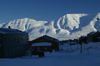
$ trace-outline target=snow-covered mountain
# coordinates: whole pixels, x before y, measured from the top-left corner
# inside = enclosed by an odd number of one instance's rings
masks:
[[[37,38],[43,35],[49,35],[49,36],[57,38],[61,40],[72,39],[80,37],[82,35],[87,35],[89,32],[94,31],[98,31],[96,30],[100,31],[100,20],[99,22],[100,17],[100,13],[96,14],[98,15],[81,14],[67,14],[61,17],[57,20],[49,21],[51,22],[45,21],[37,21],[33,19],[26,18],[14,20],[7,23],[0,24],[0,27],[3,28],[8,28],[8,26],[11,26],[12,29],[16,29],[27,32],[28,34],[29,32],[29,39],[32,40]]]

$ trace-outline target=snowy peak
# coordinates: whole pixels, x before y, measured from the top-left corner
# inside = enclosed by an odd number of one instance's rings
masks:
[[[74,30],[72,29],[76,28],[74,29],[79,28],[80,20],[81,17],[86,16],[88,15],[86,14],[67,14],[62,17],[58,19],[57,24],[58,28],[61,29]]]
[[[98,13],[93,19],[90,23],[90,24],[96,31],[100,31],[100,13]]]
[[[11,26],[12,29],[16,29],[27,32],[28,34],[29,32],[29,39],[32,40],[43,35],[48,35],[58,39],[59,36],[59,40],[74,39],[80,37],[82,35],[87,35],[89,32],[94,31],[98,31],[96,30],[100,31],[100,19],[99,21],[100,17],[100,13],[96,14],[98,15],[81,14],[67,14],[61,17],[57,20],[56,21],[54,20],[50,21],[52,22],[44,21],[37,21],[33,19],[27,18],[19,19],[11,21],[7,23],[1,24],[0,25],[1,28],[8,28],[8,26]]]

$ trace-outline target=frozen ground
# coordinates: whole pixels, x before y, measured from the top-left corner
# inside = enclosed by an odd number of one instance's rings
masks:
[[[87,45],[85,43],[83,46],[83,53],[80,53],[79,48],[77,51],[77,45],[71,46],[71,49],[69,45],[68,48],[69,48],[67,51],[67,45],[63,45],[62,47],[63,47],[62,49],[64,50],[61,50],[58,52],[53,51],[51,54],[49,52],[45,52],[45,57],[31,56],[33,57],[27,57],[23,56],[25,57],[20,57],[13,59],[0,59],[0,66],[100,66],[100,50],[99,46],[100,47],[99,45],[100,43],[91,43]]]

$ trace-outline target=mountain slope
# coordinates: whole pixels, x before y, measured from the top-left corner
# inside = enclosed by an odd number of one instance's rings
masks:
[[[10,26],[15,29],[18,29],[24,31],[28,29],[30,29],[34,27],[44,26],[45,23],[47,23],[47,21],[37,21],[33,19],[25,18],[21,19],[19,19],[8,22],[10,23],[5,24],[1,27],[6,28],[9,26]]]
[[[80,20],[81,17],[86,16],[88,15],[86,14],[67,14],[62,17],[58,19],[57,24],[58,28],[61,29],[66,29],[69,30],[67,29],[72,30],[79,28]]]
[[[26,18],[14,20],[7,23],[0,24],[0,27],[3,28],[8,28],[8,26],[11,26],[12,29],[16,29],[27,32],[28,34],[29,32],[29,39],[31,40],[36,39],[36,38],[46,34],[47,35],[48,35],[52,37],[59,38],[59,40],[73,39],[76,38],[80,37],[82,35],[88,35],[86,34],[92,31],[96,31],[99,30],[100,32],[100,21],[97,19],[100,19],[100,13],[96,14],[98,15],[81,14],[67,14],[61,17],[57,20],[54,20],[50,22],[46,21],[37,21],[33,19]]]

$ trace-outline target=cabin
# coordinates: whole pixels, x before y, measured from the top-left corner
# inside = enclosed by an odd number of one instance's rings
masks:
[[[12,58],[19,57],[25,55],[25,52],[28,48],[28,33],[23,32],[15,29],[7,28],[0,28],[0,58]]]
[[[98,31],[96,32],[91,32],[88,34],[87,35],[87,41],[90,42],[99,42],[100,40],[100,32]]]
[[[79,39],[79,43],[81,41],[83,43],[87,43],[87,36],[81,36]]]
[[[38,43],[44,42],[51,43],[52,44],[51,48],[57,51],[59,50],[59,40],[56,39],[52,37],[45,35],[43,36],[42,36],[36,39],[29,42],[29,46],[30,48],[33,44]]]

